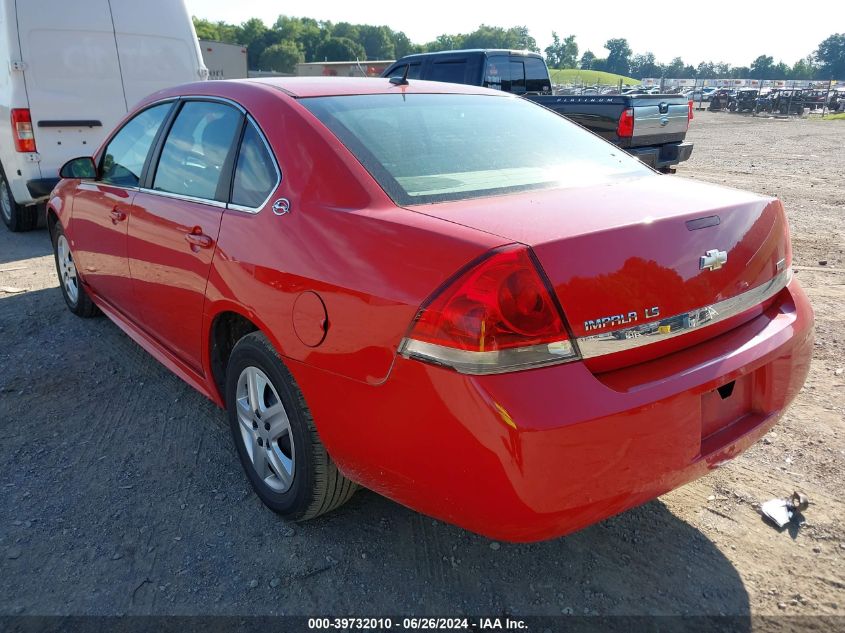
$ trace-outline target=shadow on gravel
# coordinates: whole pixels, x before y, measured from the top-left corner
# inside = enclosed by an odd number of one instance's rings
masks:
[[[6,226],[0,222],[0,268],[5,268],[17,261],[52,254],[52,247],[48,231],[44,229],[37,229],[29,232],[15,233],[10,232]]]
[[[82,320],[66,311],[57,287],[0,299],[0,594],[0,614],[144,614],[445,615],[673,614],[748,615],[748,595],[736,570],[711,541],[656,501],[560,540],[528,545],[500,544],[413,512],[365,490],[338,511],[307,524],[287,524],[261,505],[241,472],[223,412],[159,365],[106,318]]]

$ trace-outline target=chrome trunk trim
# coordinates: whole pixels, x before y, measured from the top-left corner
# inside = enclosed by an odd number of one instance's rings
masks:
[[[757,306],[774,296],[790,283],[792,276],[792,269],[788,268],[763,284],[734,297],[694,310],[642,324],[576,339],[577,348],[584,359],[602,356],[641,347],[680,336],[694,330],[698,330],[733,317]]]

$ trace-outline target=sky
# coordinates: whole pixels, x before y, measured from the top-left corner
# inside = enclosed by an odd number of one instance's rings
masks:
[[[674,56],[681,56],[687,64],[697,65],[701,61],[724,61],[736,66],[748,66],[758,55],[765,54],[790,65],[816,50],[820,42],[835,32],[845,32],[845,2],[837,0],[820,4],[822,11],[805,10],[803,5],[781,0],[770,0],[764,3],[714,0],[643,3],[630,0],[595,0],[591,2],[543,1],[503,2],[488,0],[473,2],[430,0],[423,2],[351,2],[347,0],[280,1],[272,0],[185,0],[189,12],[197,17],[238,24],[252,17],[261,18],[270,27],[280,14],[340,22],[386,25],[396,31],[403,31],[415,43],[425,43],[444,33],[469,33],[482,24],[505,27],[526,25],[542,50],[551,42],[551,31],[555,30],[561,38],[574,33],[581,53],[590,48],[599,58],[607,55],[603,45],[610,38],[625,37],[634,53],[653,52],[658,61],[668,63]]]

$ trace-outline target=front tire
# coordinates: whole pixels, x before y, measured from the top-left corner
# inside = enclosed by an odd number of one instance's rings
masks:
[[[60,223],[56,222],[51,232],[55,263],[60,287],[66,304],[70,311],[81,318],[89,318],[99,315],[99,310],[90,298],[79,278],[70,248],[70,244]]]
[[[253,489],[266,506],[289,520],[307,520],[333,510],[349,500],[358,487],[340,473],[320,440],[310,412],[297,385],[268,339],[261,332],[253,332],[240,340],[235,346],[228,362],[225,393],[230,427],[240,460]]]
[[[15,232],[29,231],[37,227],[37,208],[35,205],[27,206],[20,205],[16,202],[12,193],[4,172],[0,169],[0,215],[10,231]]]

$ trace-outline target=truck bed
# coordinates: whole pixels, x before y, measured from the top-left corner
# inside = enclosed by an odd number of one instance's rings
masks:
[[[689,105],[687,99],[679,95],[593,95],[577,96],[525,95],[526,98],[563,115],[642,159],[646,163],[656,168],[661,168],[686,160],[691,153],[692,144],[684,142],[689,122]],[[633,110],[633,132],[631,136],[621,136],[617,133],[621,116],[628,108]]]

